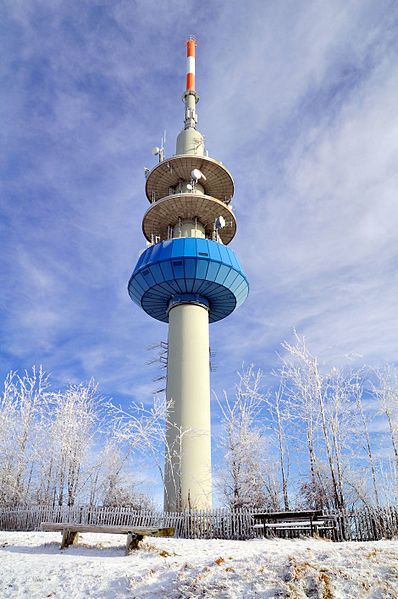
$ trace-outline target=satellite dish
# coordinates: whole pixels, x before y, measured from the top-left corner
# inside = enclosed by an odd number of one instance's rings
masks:
[[[188,191],[192,191],[193,188],[191,184],[187,184],[186,187],[186,188]]]
[[[194,181],[198,182],[203,176],[202,172],[198,169],[193,169],[191,172],[191,176]]]
[[[160,153],[160,148],[156,146],[157,147],[153,147],[152,150],[152,154],[156,156],[157,155]]]
[[[216,218],[215,225],[216,229],[221,229],[225,227],[226,223],[226,222],[223,216],[220,215],[217,219]]]

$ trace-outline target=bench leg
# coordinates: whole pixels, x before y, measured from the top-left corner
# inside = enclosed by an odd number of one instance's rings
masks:
[[[130,532],[127,533],[126,550],[126,555],[128,555],[133,551],[138,549],[139,547],[139,543],[143,540],[144,536]]]
[[[70,545],[79,543],[78,542],[79,534],[77,531],[73,531],[69,529],[67,529],[63,531],[63,533],[61,547],[61,549],[67,548]]]

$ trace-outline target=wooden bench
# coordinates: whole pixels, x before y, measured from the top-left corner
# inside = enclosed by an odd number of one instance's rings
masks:
[[[41,522],[41,530],[46,531],[58,531],[62,532],[61,550],[78,542],[79,534],[84,532],[91,533],[127,534],[126,547],[126,555],[139,548],[139,543],[143,540],[144,536],[150,536],[165,537],[174,536],[175,528],[140,527],[134,526],[119,526],[97,525],[91,525],[68,523],[61,523]]]
[[[261,523],[255,523],[253,526],[254,529],[262,529],[264,532],[265,537],[268,531],[276,533],[279,531],[302,532],[310,532],[311,536],[327,530],[335,531],[334,523],[329,524],[331,517],[323,514],[323,510],[314,510],[312,511],[282,512],[264,512],[251,514],[255,520],[260,520]]]

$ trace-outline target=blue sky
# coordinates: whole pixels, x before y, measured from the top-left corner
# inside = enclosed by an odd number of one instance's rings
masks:
[[[305,335],[313,352],[328,365],[398,363],[398,247],[397,243],[398,217],[398,4],[391,1],[259,1],[110,1],[5,0],[1,6],[1,86],[0,309],[0,370],[21,369],[41,363],[58,386],[95,377],[102,392],[122,400],[150,401],[156,372],[144,364],[150,357],[144,348],[167,338],[167,327],[141,312],[128,298],[127,283],[144,243],[140,223],[147,204],[144,192],[144,168],[155,164],[151,149],[167,129],[166,156],[175,153],[174,140],[183,123],[182,93],[185,82],[185,38],[193,34],[198,38],[197,73],[199,128],[205,136],[209,155],[224,162],[235,177],[235,207],[239,231],[232,244],[249,276],[252,291],[246,303],[228,319],[211,325],[211,341],[217,367],[212,383],[216,392],[233,387],[241,362],[253,362],[267,371],[274,367],[282,339],[291,339],[293,327]]]

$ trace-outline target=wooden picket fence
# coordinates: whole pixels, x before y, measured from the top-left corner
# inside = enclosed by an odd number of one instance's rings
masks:
[[[244,509],[232,511],[223,508],[210,511],[187,511],[179,513],[170,513],[151,511],[135,511],[127,507],[61,507],[30,506],[13,508],[0,508],[0,530],[13,531],[31,531],[40,530],[40,524],[44,521],[58,523],[62,522],[105,525],[122,525],[160,527],[174,527],[176,537],[194,539],[198,538],[207,539],[211,538],[244,540],[263,536],[263,530],[253,528],[253,513],[259,509]],[[324,517],[333,529],[325,532],[325,536],[336,541],[365,541],[398,538],[398,509],[395,505],[381,508],[366,509],[349,512],[327,512]],[[301,536],[301,531],[280,531],[277,536]],[[266,535],[270,537],[274,535],[270,530]]]

